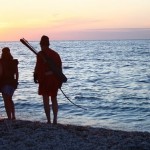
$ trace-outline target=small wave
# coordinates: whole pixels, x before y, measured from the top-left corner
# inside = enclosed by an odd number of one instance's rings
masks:
[[[89,97],[85,97],[79,96],[75,96],[75,99],[81,101],[86,101],[84,100],[89,101],[89,100],[92,101],[99,101],[101,99],[97,97],[91,97],[93,96]]]
[[[72,67],[64,66],[63,69],[71,69],[75,67]]]

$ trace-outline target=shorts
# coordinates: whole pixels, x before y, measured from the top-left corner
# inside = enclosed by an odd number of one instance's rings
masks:
[[[15,88],[13,86],[9,85],[6,85],[2,87],[1,90],[2,94],[6,94],[10,96],[12,96],[14,94]]]
[[[57,96],[58,88],[54,88],[50,89],[52,88],[48,89],[41,85],[39,85],[38,94],[41,95],[46,95],[50,96],[55,97]]]

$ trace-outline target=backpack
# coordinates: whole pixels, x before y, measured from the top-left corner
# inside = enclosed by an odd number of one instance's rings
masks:
[[[15,78],[14,79],[14,75],[16,72],[16,68],[18,64],[18,60],[17,59],[13,59],[11,62],[7,63],[8,62],[2,62],[4,61],[0,60],[0,89],[3,85],[7,84],[12,85],[16,90],[17,86],[16,88],[17,84],[16,86],[17,82]]]
[[[2,76],[3,70],[1,60],[0,63],[0,79]]]

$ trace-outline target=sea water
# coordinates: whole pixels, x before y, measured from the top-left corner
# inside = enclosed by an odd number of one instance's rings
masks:
[[[60,90],[58,93],[58,101],[59,105],[58,122],[64,124],[71,124],[105,128],[130,131],[146,131],[150,132],[150,40],[114,40],[110,41],[51,41],[51,48],[57,51],[61,57],[63,65],[63,72],[68,78],[68,82],[63,84],[62,89],[63,91],[69,99],[66,98]],[[11,49],[13,56],[19,60],[19,84],[18,88],[15,92],[13,98],[15,105],[17,119],[26,119],[36,121],[46,122],[46,119],[43,107],[42,97],[37,94],[38,89],[38,85],[33,82],[33,73],[36,60],[36,56],[26,47],[19,41],[17,42],[0,42],[0,49],[7,46]],[[0,94],[0,118],[6,117],[3,100]],[[31,41],[30,43],[38,52],[40,49],[39,42],[35,41]],[[74,105],[68,100],[70,100],[77,105],[81,106],[81,108]]]

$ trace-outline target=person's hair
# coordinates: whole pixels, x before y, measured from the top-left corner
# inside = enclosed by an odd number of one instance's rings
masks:
[[[8,47],[6,47],[2,49],[2,52],[1,59],[5,60],[9,60],[7,61],[12,60],[13,60],[13,56],[11,55],[10,50]]]
[[[41,38],[40,45],[43,46],[49,46],[50,45],[49,38],[47,36],[43,35]]]

